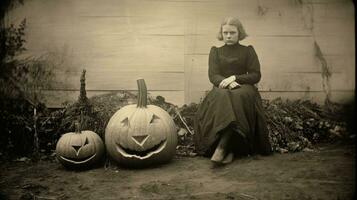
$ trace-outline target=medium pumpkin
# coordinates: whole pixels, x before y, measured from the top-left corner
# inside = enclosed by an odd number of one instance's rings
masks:
[[[144,79],[139,79],[137,82],[139,90],[138,97],[138,101],[137,105],[127,105],[116,112],[109,121],[105,131],[105,137],[106,149],[110,156],[120,164],[128,166],[141,167],[153,164],[163,163],[169,161],[175,154],[177,143],[177,136],[175,124],[170,115],[160,107],[152,105],[147,105],[147,91]]]
[[[82,131],[79,123],[76,123],[76,131],[67,133],[62,135],[58,141],[56,147],[56,152],[57,158],[60,162],[62,164],[66,167],[73,168],[83,168],[90,167],[101,159],[104,153],[104,145],[101,139],[97,134],[93,132],[88,130]]]

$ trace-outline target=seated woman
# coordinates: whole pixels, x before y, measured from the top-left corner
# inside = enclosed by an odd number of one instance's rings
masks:
[[[232,162],[235,155],[245,155],[257,153],[265,155],[272,153],[261,97],[254,84],[258,83],[261,79],[260,66],[259,60],[253,47],[241,45],[239,41],[244,39],[247,35],[239,19],[230,17],[222,22],[217,38],[225,43],[222,47],[212,47],[209,56],[209,68],[208,73],[210,82],[213,84],[213,88],[208,94],[200,105],[196,114],[194,126],[195,130],[195,143],[197,152],[201,155],[211,156],[211,160],[216,163],[224,164]]]

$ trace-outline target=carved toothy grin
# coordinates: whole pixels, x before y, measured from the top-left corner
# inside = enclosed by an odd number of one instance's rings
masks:
[[[144,151],[137,151],[122,147],[121,145],[117,143],[116,148],[119,153],[126,157],[133,157],[141,159],[146,159],[153,155],[154,154],[156,154],[160,152],[165,148],[167,142],[165,139],[158,144],[151,148]]]

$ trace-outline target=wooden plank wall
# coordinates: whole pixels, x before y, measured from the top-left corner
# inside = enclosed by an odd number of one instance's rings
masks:
[[[9,17],[13,21],[19,21],[26,16],[28,24],[27,41],[28,55],[41,55],[47,52],[54,52],[63,56],[63,61],[57,72],[60,82],[55,88],[49,88],[46,101],[49,106],[58,106],[62,101],[75,100],[78,94],[80,72],[84,67],[87,71],[87,87],[89,96],[117,90],[136,90],[136,78],[145,78],[148,88],[153,95],[162,95],[169,101],[179,105],[192,102],[198,102],[205,92],[211,88],[207,75],[207,63],[210,47],[223,45],[214,38],[224,16],[239,16],[250,36],[241,43],[254,46],[260,59],[263,77],[258,86],[264,98],[274,98],[280,96],[287,98],[305,98],[322,102],[326,95],[323,88],[321,61],[316,57],[315,42],[319,45],[332,74],[329,80],[333,100],[342,101],[353,93],[355,80],[354,33],[354,9],[352,1],[344,0],[268,0],[261,1],[237,0],[91,0],[80,1],[64,0],[31,0],[14,10]]]
[[[185,101],[196,101],[204,95],[202,91],[207,90],[211,87],[207,76],[207,59],[210,46],[215,45],[220,46],[221,44],[215,40],[214,36],[219,27],[220,18],[223,14],[239,16],[249,35],[247,39],[242,41],[243,44],[253,45],[260,59],[263,77],[258,86],[263,96],[270,99],[278,97],[311,99],[320,103],[324,101],[326,95],[323,83],[321,60],[317,59],[315,43],[319,45],[326,60],[331,74],[329,78],[331,97],[333,101],[344,101],[354,93],[355,73],[354,9],[352,1],[334,1],[330,0],[310,1],[265,0],[263,1],[229,1],[201,2],[196,4],[195,12],[191,12],[194,23],[191,34],[186,34],[188,38],[185,63],[186,75]]]

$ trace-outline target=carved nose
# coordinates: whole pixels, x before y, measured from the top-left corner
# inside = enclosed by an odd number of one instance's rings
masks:
[[[150,135],[141,135],[137,136],[132,136],[132,138],[134,141],[135,142],[139,145],[142,146],[145,142],[149,136]]]
[[[80,148],[82,147],[77,145],[72,145],[72,146],[76,152],[77,157],[78,156]]]

